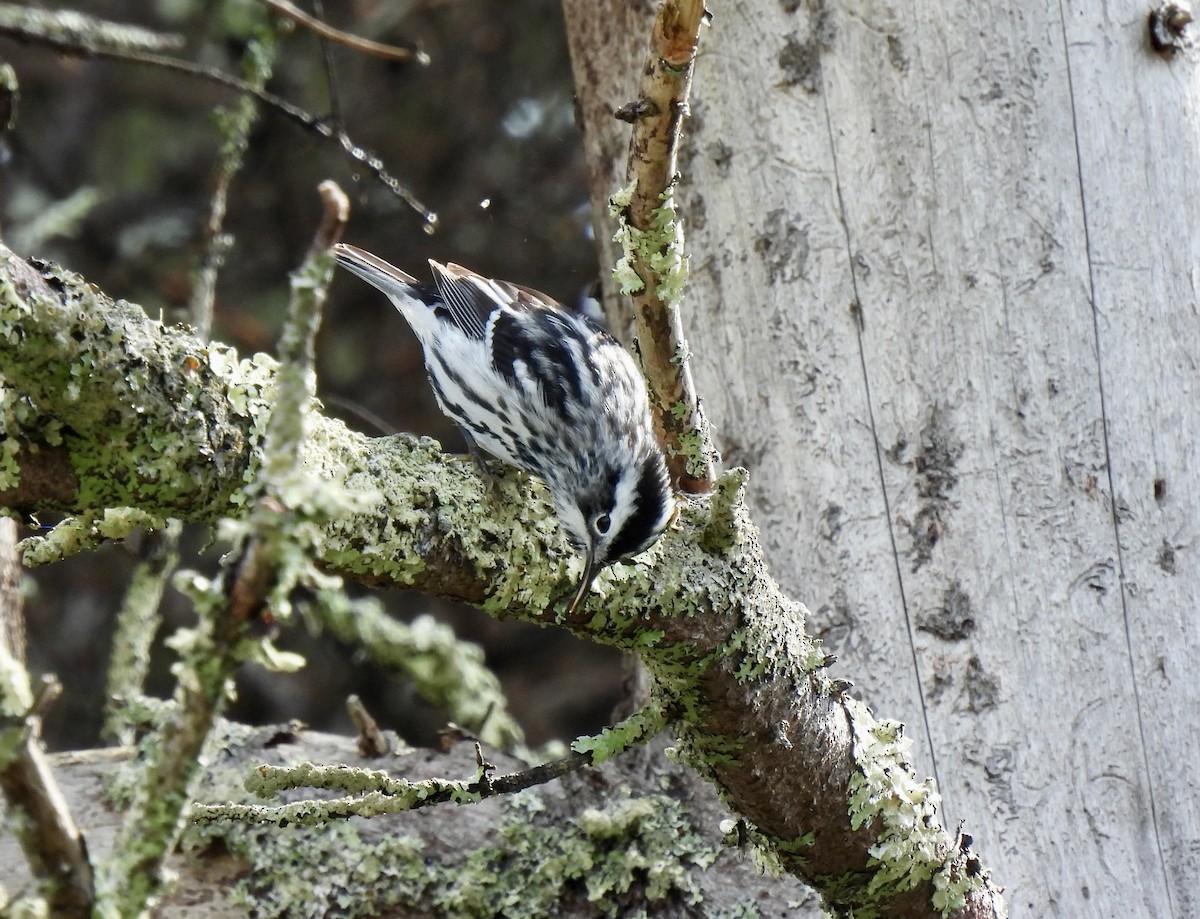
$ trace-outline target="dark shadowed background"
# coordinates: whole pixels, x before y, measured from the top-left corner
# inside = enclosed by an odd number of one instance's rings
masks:
[[[325,1],[326,17],[337,26],[379,41],[424,49],[431,64],[389,63],[333,46],[335,81],[332,95],[320,41],[302,29],[284,37],[270,90],[320,116],[336,109],[353,140],[381,155],[388,169],[438,216],[436,233],[365,171],[356,171],[339,147],[264,109],[231,194],[227,228],[234,240],[219,281],[213,336],[243,351],[273,351],[288,293],[288,273],[303,258],[319,213],[316,185],[332,177],[351,195],[353,212],[346,238],[423,277],[427,258],[458,262],[574,301],[598,276],[565,37],[558,0]],[[16,68],[22,95],[16,127],[7,139],[2,179],[4,239],[19,252],[60,261],[115,297],[126,297],[169,321],[183,321],[200,256],[219,139],[213,112],[234,99],[232,91],[145,65],[64,57],[49,49],[0,38],[0,56]],[[344,272],[336,278],[319,340],[319,392],[329,411],[368,434],[406,431],[434,436],[451,452],[463,450],[457,434],[435,408],[412,335],[384,297]],[[137,539],[34,572],[27,607],[30,664],[36,673],[57,672],[67,691],[47,718],[47,741],[53,749],[97,744],[113,619],[138,551]],[[479,612],[396,590],[381,597],[397,618],[433,611],[465,638],[483,645],[531,742],[570,737],[604,724],[621,691],[620,655],[550,630],[498,622]],[[297,624],[279,642],[306,655],[309,667],[291,677],[244,668],[231,717],[257,723],[297,718],[322,729],[349,731],[344,698],[357,692],[382,724],[416,743],[429,743],[445,716],[422,703],[407,685],[381,673],[329,638],[313,639]],[[254,0],[215,3],[169,0],[140,4],[88,0],[69,8],[188,37],[178,56],[236,73],[247,34],[266,13]],[[184,565],[211,571],[216,557],[203,532],[193,531],[185,537]],[[170,653],[157,646],[151,692],[169,693]],[[188,604],[169,590],[167,630],[189,621]],[[65,201],[78,215],[47,234],[47,216],[61,213]]]

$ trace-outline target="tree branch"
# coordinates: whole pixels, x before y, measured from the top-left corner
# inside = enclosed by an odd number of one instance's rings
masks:
[[[629,187],[611,199],[610,207],[622,223],[616,236],[625,251],[615,271],[623,292],[632,297],[638,352],[651,396],[651,406],[665,445],[673,480],[687,493],[710,491],[714,480],[714,450],[693,382],[679,308],[688,265],[684,254],[682,225],[676,213],[673,198],[680,135],[687,110],[693,64],[705,11],[703,0],[665,0],[656,17],[638,100],[615,113],[633,124],[628,163]]]
[[[294,545],[308,533],[306,515],[320,512],[296,507],[300,481],[299,450],[307,436],[306,405],[312,396],[315,338],[333,265],[327,248],[339,238],[348,212],[346,197],[329,182],[320,190],[326,213],[312,251],[292,278],[292,293],[280,347],[283,362],[279,368],[276,404],[265,424],[262,472],[250,485],[255,499],[234,550],[224,558],[220,575],[210,584],[193,575],[189,591],[201,617],[197,627],[176,634],[175,645],[180,654],[174,712],[150,742],[135,796],[114,846],[114,857],[103,865],[100,888],[105,898],[99,911],[122,915],[141,915],[164,881],[164,865],[179,839],[201,766],[201,751],[229,695],[229,683],[237,666],[265,643],[246,641],[249,626],[262,616],[279,594],[289,592],[309,545]]]
[[[161,33],[126,24],[101,19],[71,10],[45,10],[18,4],[0,3],[0,32],[23,41],[34,41],[46,43],[72,53],[87,55],[157,52],[181,49],[185,43],[184,35],[170,33]]]
[[[24,665],[23,616],[20,585],[20,570],[16,553],[16,526],[12,520],[0,518],[0,792],[8,810],[8,824],[14,828],[51,916],[84,919],[90,915],[93,898],[93,876],[84,841],[57,786],[40,743],[40,716]]]
[[[743,499],[744,472],[720,478],[715,493],[685,503],[677,527],[636,564],[609,568],[573,617],[565,619],[556,600],[570,590],[578,564],[558,533],[543,485],[510,472],[491,493],[468,463],[443,456],[432,441],[400,437],[367,439],[310,408],[299,465],[350,492],[376,497],[324,523],[317,551],[326,567],[366,582],[397,584],[475,603],[497,614],[566,627],[577,635],[637,652],[649,668],[659,703],[678,715],[679,751],[753,827],[752,837],[777,855],[784,868],[815,884],[836,907],[874,907],[880,915],[934,916],[958,906],[970,917],[1000,916],[1003,902],[963,840],[941,827],[937,795],[911,773],[898,724],[876,721],[823,675],[824,655],[803,632],[804,606],[784,596],[769,575]],[[78,278],[0,250],[0,361],[6,383],[52,421],[80,481],[72,501],[58,507],[119,533],[117,507],[199,521],[244,513],[243,482],[256,480],[260,442],[275,403],[276,364],[263,356],[241,362],[230,348],[199,343],[184,328],[165,328],[130,305],[110,301]],[[16,427],[19,442],[35,444],[51,423],[39,430]],[[0,420],[11,426],[15,412],[0,412]]]

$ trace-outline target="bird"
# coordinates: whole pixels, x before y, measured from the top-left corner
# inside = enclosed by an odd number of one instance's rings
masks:
[[[654,432],[644,378],[628,352],[602,328],[543,293],[524,286],[487,277],[453,263],[430,262],[434,284],[423,283],[379,257],[353,245],[338,243],[331,248],[335,262],[383,292],[406,320],[421,344],[427,376],[441,411],[459,427],[477,464],[486,472],[484,453],[542,479],[550,491],[560,528],[571,545],[583,555],[583,573],[565,612],[571,617],[587,595],[596,575],[606,566],[644,551],[659,539],[675,512],[675,498],[664,456]]]

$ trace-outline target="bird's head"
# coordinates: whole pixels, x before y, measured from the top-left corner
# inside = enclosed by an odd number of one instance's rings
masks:
[[[583,490],[566,492],[552,489],[560,521],[569,541],[584,554],[585,564],[581,580],[566,612],[571,616],[581,603],[597,573],[612,562],[636,554],[652,545],[664,531],[674,511],[674,499],[668,474],[661,453],[655,447],[646,450],[633,461],[614,465],[597,477],[589,478]]]

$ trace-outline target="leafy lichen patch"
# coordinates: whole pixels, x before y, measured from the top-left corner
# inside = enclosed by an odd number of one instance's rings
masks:
[[[966,904],[967,893],[985,887],[986,875],[970,869],[969,860],[961,848],[952,848],[937,816],[941,799],[931,779],[919,783],[913,776],[910,758],[911,741],[903,735],[903,725],[894,721],[876,721],[863,703],[847,698],[845,702],[854,735],[857,770],[851,775],[848,788],[849,814],[853,830],[871,826],[877,829],[876,841],[869,849],[874,874],[866,889],[866,896],[881,901],[930,880],[934,888],[933,905],[946,918]],[[862,906],[869,910],[873,904],[869,898]]]

